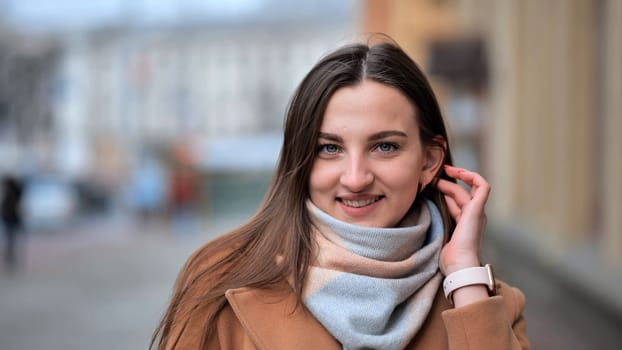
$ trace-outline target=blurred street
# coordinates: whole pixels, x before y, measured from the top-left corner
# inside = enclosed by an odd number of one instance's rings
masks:
[[[71,232],[31,236],[26,243],[25,252],[26,264],[18,274],[11,276],[4,272],[0,276],[0,347],[4,350],[53,349],[145,349],[169,296],[175,276],[186,257],[203,242],[242,221],[243,217],[221,217],[207,219],[198,231],[177,233],[167,224],[155,223],[142,226],[128,219],[109,219],[78,226]],[[519,262],[521,254],[492,239],[487,248],[494,251],[493,259],[497,265],[497,272],[505,280],[519,285],[527,295],[527,325],[534,349],[563,349],[567,350],[618,349],[622,339],[616,319],[600,311],[599,307],[566,287],[554,278],[543,274],[532,262]]]
[[[165,307],[177,273],[188,255],[204,241],[234,225],[238,220],[230,217],[206,222],[201,234],[186,232],[176,233],[169,225],[158,224],[142,227],[124,219],[100,222],[90,222],[88,226],[77,228],[75,232],[56,233],[52,235],[32,235],[25,244],[25,266],[14,276],[0,271],[0,350],[52,349],[146,349],[151,335]]]
[[[492,226],[488,231],[484,247],[484,260],[493,263],[496,276],[514,286],[519,287],[526,296],[525,317],[527,321],[527,330],[533,349],[563,350],[589,350],[593,349],[608,350],[620,349],[622,342],[622,314],[606,301],[596,295],[603,286],[595,285],[588,285],[591,278],[609,278],[613,288],[601,292],[609,293],[619,287],[622,282],[618,271],[608,274],[602,266],[595,265],[583,270],[588,272],[583,276],[573,272],[573,277],[569,278],[565,271],[572,271],[572,267],[564,269],[553,268],[540,256],[534,253],[535,248],[516,239],[510,229]],[[609,300],[618,300],[619,296],[609,294]],[[580,256],[574,258],[580,263]]]

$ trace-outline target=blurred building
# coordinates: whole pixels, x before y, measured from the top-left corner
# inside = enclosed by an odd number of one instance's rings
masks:
[[[161,19],[152,18],[151,7],[144,4],[118,4],[118,16],[103,19],[92,25],[62,25],[62,19],[56,18],[49,29],[39,28],[38,34],[16,34],[16,30],[26,33],[36,33],[36,23],[25,22],[20,26],[6,15],[7,23],[15,26],[13,31],[0,29],[0,162],[5,168],[26,167],[31,175],[64,183],[62,187],[73,187],[94,207],[105,207],[101,203],[125,203],[131,184],[145,157],[161,163],[164,168],[175,165],[176,150],[183,147],[192,157],[193,166],[203,174],[212,172],[249,174],[254,171],[271,172],[278,155],[281,125],[288,100],[299,81],[320,56],[349,37],[354,30],[352,3],[335,4],[329,1],[299,5],[280,0],[257,2],[245,10],[238,5],[217,6],[170,2]],[[84,23],[86,18],[97,18],[96,14],[86,12],[82,18],[78,12],[65,14],[67,22]],[[80,8],[86,11],[90,6],[82,4]]]
[[[244,137],[279,133],[288,98],[303,75],[317,59],[341,38],[335,34],[350,31],[351,22],[329,18],[302,23],[291,21],[260,21],[237,23],[180,24],[172,27],[141,27],[125,26],[78,33],[66,37],[62,59],[60,79],[64,94],[57,100],[56,114],[66,134],[68,152],[92,152],[68,158],[82,160],[81,167],[86,170],[98,165],[104,172],[117,168],[127,160],[119,159],[148,145],[170,145],[182,140],[186,142],[194,140],[203,146],[220,138]]]
[[[54,71],[59,51],[59,46],[57,42],[47,37],[30,35],[17,32],[4,25],[0,22],[0,172],[8,171],[18,172],[29,165],[23,162],[24,156],[31,156],[43,159],[49,158],[50,143],[53,138],[54,132],[53,109],[52,104]]]
[[[366,31],[382,31],[392,36],[430,73],[448,119],[455,143],[469,150],[466,155],[458,154],[457,163],[464,166],[473,165],[489,179],[493,188],[489,209],[495,231],[527,252],[528,257],[539,260],[569,280],[577,288],[604,301],[622,313],[621,285],[622,267],[622,160],[622,52],[622,2],[615,0],[586,1],[490,0],[395,0],[391,1],[367,0],[361,21]]]

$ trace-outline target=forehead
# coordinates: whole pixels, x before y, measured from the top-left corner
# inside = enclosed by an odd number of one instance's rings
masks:
[[[324,114],[321,128],[323,132],[337,132],[341,130],[359,129],[372,131],[380,129],[398,129],[406,131],[417,131],[416,109],[409,99],[398,89],[388,85],[369,80],[365,80],[359,84],[338,89],[330,99]]]

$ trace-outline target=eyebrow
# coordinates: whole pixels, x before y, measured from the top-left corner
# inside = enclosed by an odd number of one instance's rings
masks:
[[[372,135],[369,138],[370,141],[373,141],[382,139],[393,136],[403,137],[407,138],[408,136],[405,132],[396,130],[388,130],[386,131],[382,131]]]
[[[382,139],[393,136],[403,137],[407,138],[409,136],[405,132],[396,130],[388,130],[386,131],[382,131],[374,134],[369,137],[368,140],[371,141],[381,140]],[[343,140],[341,137],[335,134],[320,132],[319,137],[317,138],[337,142],[342,142]]]
[[[324,139],[336,142],[341,142],[342,140],[342,138],[334,134],[333,134],[321,132],[320,133],[318,137],[320,139]]]

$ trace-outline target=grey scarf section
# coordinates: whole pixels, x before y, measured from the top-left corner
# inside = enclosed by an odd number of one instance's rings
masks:
[[[429,313],[442,279],[439,269],[439,259],[443,238],[443,224],[440,212],[433,202],[427,200],[420,207],[403,220],[398,228],[374,228],[357,226],[335,219],[308,202],[308,206],[316,227],[313,238],[318,250],[314,252],[316,259],[308,271],[307,280],[303,293],[304,303],[311,312],[342,345],[344,349],[404,349],[422,326]]]

